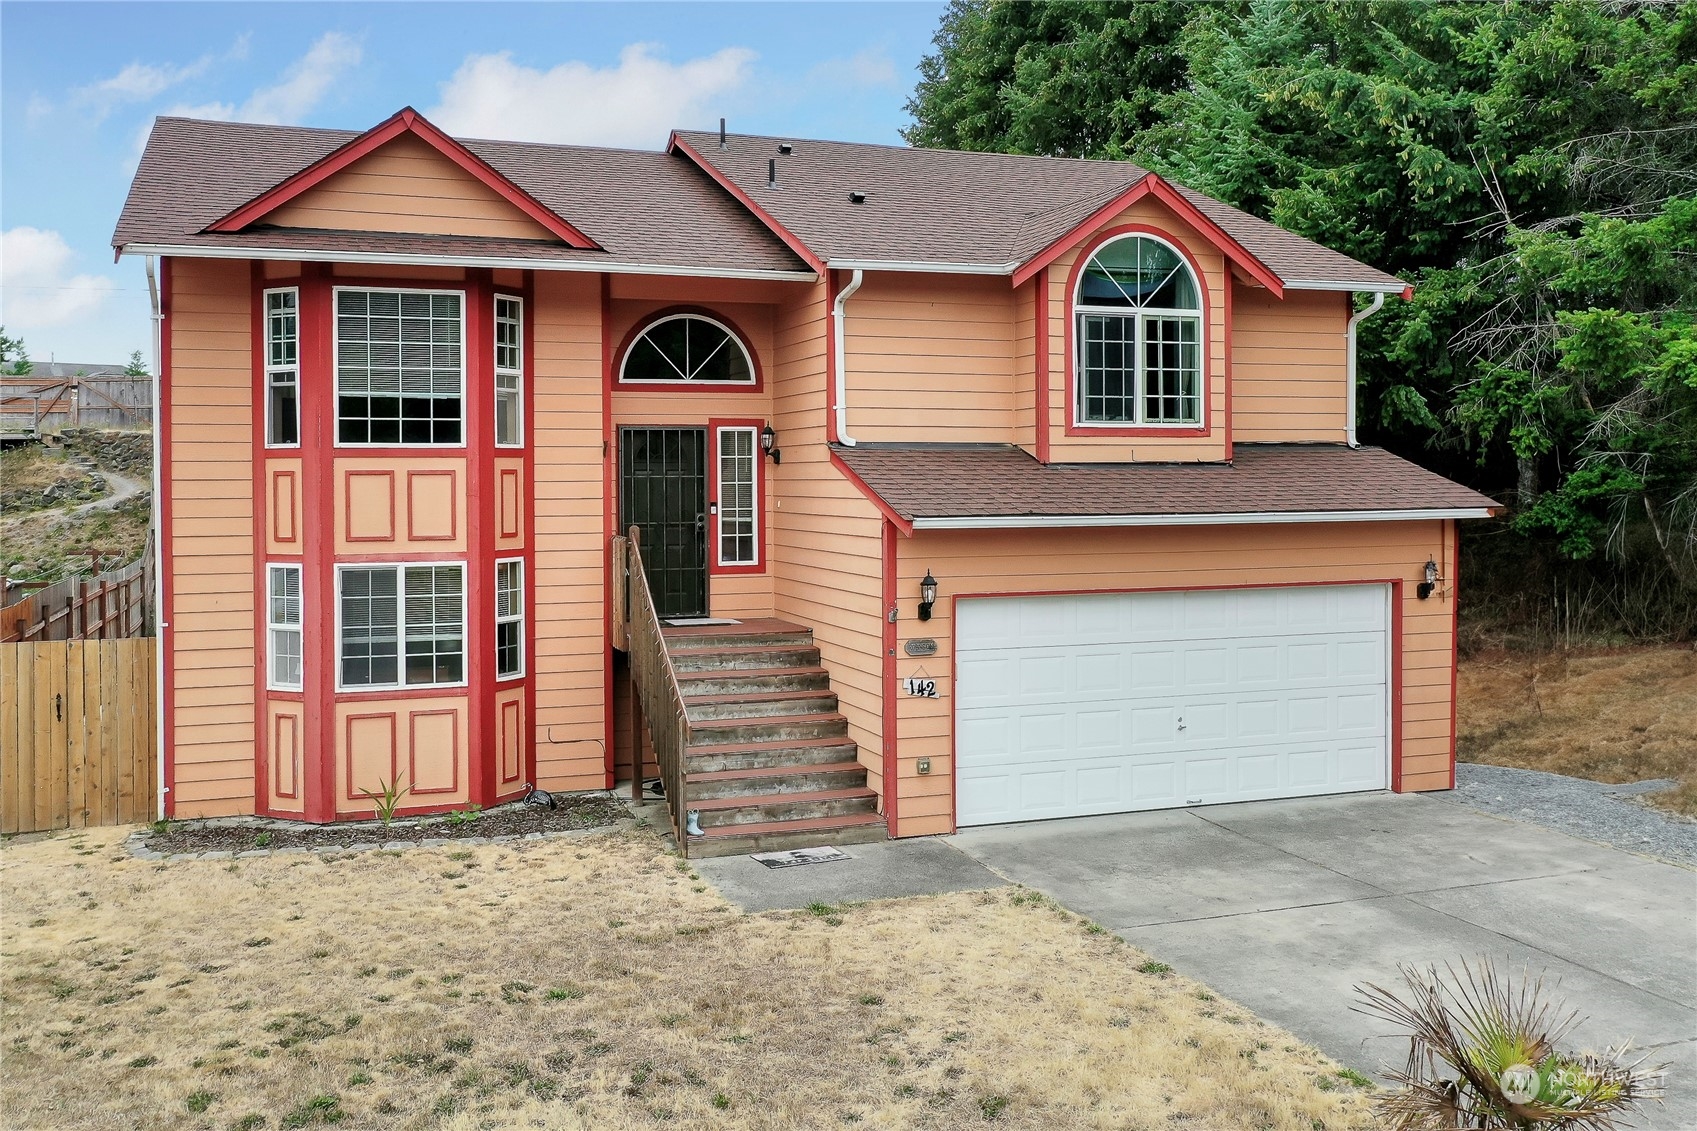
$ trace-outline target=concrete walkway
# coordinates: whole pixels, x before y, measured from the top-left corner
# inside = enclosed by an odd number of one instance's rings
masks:
[[[1667,1101],[1637,1127],[1697,1128],[1697,872],[1424,797],[1368,794],[969,829],[945,841],[1011,880],[1038,889],[1353,1067],[1372,1073],[1406,1058],[1407,1042],[1388,1023],[1352,1011],[1358,982],[1398,985],[1396,963],[1437,964],[1485,955],[1542,972],[1571,1006],[1587,1016],[1566,1043],[1596,1048],[1629,1040],[1670,1064]]]

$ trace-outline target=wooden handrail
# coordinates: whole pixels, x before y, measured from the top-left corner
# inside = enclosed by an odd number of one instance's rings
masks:
[[[642,559],[639,528],[631,526],[625,542],[625,568],[621,579],[629,582],[625,604],[627,645],[634,693],[649,730],[677,843],[686,858],[689,854],[686,755],[691,730],[686,707],[665,640]],[[642,759],[640,728],[632,726],[634,789],[640,789]]]

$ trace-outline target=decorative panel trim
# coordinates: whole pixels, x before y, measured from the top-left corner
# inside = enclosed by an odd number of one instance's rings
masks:
[[[522,517],[523,495],[520,468],[501,466],[498,470],[499,482],[498,492],[499,506],[498,537],[502,539],[518,539],[522,537]]]
[[[392,542],[395,538],[395,472],[388,470],[349,470],[344,473],[344,539],[349,542]],[[355,479],[383,480],[387,499],[386,513],[387,529],[385,533],[356,533],[355,512],[355,488],[354,483]]]
[[[501,780],[503,784],[517,782],[523,774],[523,699],[521,695],[503,701],[499,704],[500,718],[499,726],[500,736]]]
[[[434,470],[408,470],[407,475],[407,540],[418,542],[433,541],[455,541],[458,537],[458,515],[459,505],[457,485],[457,472],[452,469]],[[418,506],[418,481],[422,479],[436,479],[447,478],[447,529],[445,533],[420,533],[420,527],[432,520],[429,512]]]
[[[277,797],[297,799],[299,795],[299,745],[300,717],[291,712],[275,712],[272,717],[272,729],[271,758],[274,774],[274,792]]]
[[[362,796],[359,791],[368,788],[357,784],[355,780],[354,749],[354,729],[356,723],[372,720],[382,720],[388,724],[389,772],[386,780],[392,784],[395,774],[397,717],[394,711],[346,715],[344,722],[344,750],[345,776],[344,800],[351,802],[370,802],[369,798]]]
[[[298,541],[296,522],[298,495],[297,473],[292,469],[272,471],[272,541],[279,544],[292,544]]]
[[[416,795],[455,793],[460,789],[459,778],[460,759],[459,742],[459,710],[455,708],[409,712],[409,744],[408,763],[409,793]],[[422,718],[447,716],[449,720],[449,731],[452,743],[450,757],[451,775],[447,786],[420,787],[417,768],[419,740],[418,731],[418,721]]]

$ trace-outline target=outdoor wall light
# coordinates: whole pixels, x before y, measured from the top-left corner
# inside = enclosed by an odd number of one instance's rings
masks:
[[[928,570],[920,585],[920,602],[918,606],[918,618],[922,621],[927,621],[931,619],[933,607],[936,600],[938,588],[938,582]]]
[[[781,452],[776,446],[776,433],[768,421],[764,426],[760,435],[760,444],[763,452],[776,464],[781,464]]]
[[[1417,587],[1417,595],[1419,599],[1424,600],[1429,598],[1436,588],[1439,577],[1438,567],[1433,559],[1429,557],[1423,568],[1424,579]]]

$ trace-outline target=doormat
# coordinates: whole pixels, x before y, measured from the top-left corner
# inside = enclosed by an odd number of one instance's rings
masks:
[[[853,858],[836,847],[817,847],[792,850],[753,854],[751,858],[772,869],[784,868],[830,862],[849,860]]]
[[[666,625],[678,627],[697,626],[724,626],[741,624],[741,620],[713,618],[670,618],[663,620]]]

